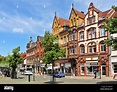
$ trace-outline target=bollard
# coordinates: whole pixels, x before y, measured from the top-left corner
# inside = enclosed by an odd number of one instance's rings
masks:
[[[28,82],[30,82],[30,74],[28,74]]]

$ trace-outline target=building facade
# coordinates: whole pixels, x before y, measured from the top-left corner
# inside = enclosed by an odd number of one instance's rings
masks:
[[[42,66],[41,68],[42,61],[39,59],[44,56],[44,48],[42,47],[41,40],[44,38],[40,36],[37,36],[37,41],[35,42],[34,43],[31,36],[30,39],[29,43],[27,43],[26,50],[26,58],[27,68],[29,68],[34,69],[35,73],[40,73],[38,72],[42,71]]]
[[[77,76],[77,69],[76,65],[78,60],[78,47],[77,49],[78,45],[77,42],[78,44],[78,39],[77,26],[81,24],[82,24],[82,23],[84,20],[85,14],[84,13],[79,11],[75,9],[73,4],[72,3],[72,7],[69,19],[70,23],[70,27],[68,31],[68,57],[69,61],[71,64],[71,75],[75,76],[76,74]]]
[[[71,70],[71,75],[76,76],[93,76],[94,74],[93,72],[96,67],[99,67],[100,73],[100,77],[105,76],[112,76],[115,71],[116,73],[117,69],[116,58],[115,52],[116,54],[116,51],[113,51],[112,48],[107,46],[104,42],[104,40],[111,37],[111,36],[108,31],[104,28],[104,23],[107,23],[107,18],[111,18],[115,16],[117,16],[117,11],[116,13],[113,9],[105,10],[107,11],[102,11],[96,8],[93,4],[94,3],[90,3],[88,8],[88,12],[85,14],[81,11],[80,13],[78,10],[74,9],[74,5],[72,3],[72,8],[69,19],[69,23],[66,27],[65,24],[68,24],[64,22],[67,20],[62,20],[62,24],[63,22],[65,26],[61,26],[60,23],[59,19],[55,18],[54,19],[53,25],[52,30],[53,28],[52,34],[57,36],[58,37],[60,42],[59,43],[61,47],[66,48],[68,48],[65,50],[69,52],[66,52],[66,59],[69,64],[70,64],[69,66]],[[59,64],[60,66],[62,61],[62,60],[60,59],[61,60],[57,60]],[[62,44],[61,41],[66,41],[67,43],[68,44],[62,42]],[[113,37],[116,37],[116,35],[113,35]],[[63,63],[63,65],[65,69],[65,65]],[[67,35],[66,37],[64,36]],[[65,38],[68,37],[67,39]],[[56,19],[56,21],[54,20]],[[58,24],[56,24],[57,22]],[[57,63],[56,61],[55,63]],[[65,29],[67,30],[64,30]]]

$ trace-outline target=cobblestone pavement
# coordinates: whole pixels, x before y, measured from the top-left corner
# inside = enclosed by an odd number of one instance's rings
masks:
[[[67,76],[63,78],[56,78],[55,81],[56,79],[56,84],[117,84],[117,78],[113,79],[111,78],[113,77],[102,77],[101,79],[97,78],[98,79],[93,79],[93,77],[89,76]],[[50,82],[51,79],[52,81],[52,77],[47,75],[40,75],[42,76],[37,75],[33,76],[33,74],[30,78],[30,82],[29,83],[29,79],[27,75],[20,75],[18,79],[11,79],[10,77],[6,77],[0,76],[0,84],[49,84]]]

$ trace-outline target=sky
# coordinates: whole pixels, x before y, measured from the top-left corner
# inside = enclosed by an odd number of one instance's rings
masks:
[[[0,0],[0,55],[5,56],[9,55],[7,54],[12,54],[12,50],[17,47],[20,46],[20,52],[26,52],[26,45],[29,41],[31,36],[34,42],[36,42],[37,35],[44,36],[45,31],[49,31],[51,34],[52,30],[52,26],[55,14],[56,11],[57,16],[62,18],[69,19],[70,14],[72,6],[72,4],[74,4],[74,8],[79,11],[84,11],[82,12],[87,13],[88,9],[90,3],[93,2],[94,6],[100,10],[103,11],[107,11],[105,10],[111,9],[112,5],[117,5],[117,1],[115,0]]]

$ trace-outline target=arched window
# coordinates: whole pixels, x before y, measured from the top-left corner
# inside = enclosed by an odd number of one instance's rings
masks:
[[[89,43],[88,46],[88,53],[96,53],[96,43],[92,42],[94,43]]]
[[[85,53],[85,49],[84,45],[81,45],[80,48],[80,53],[83,54]]]

